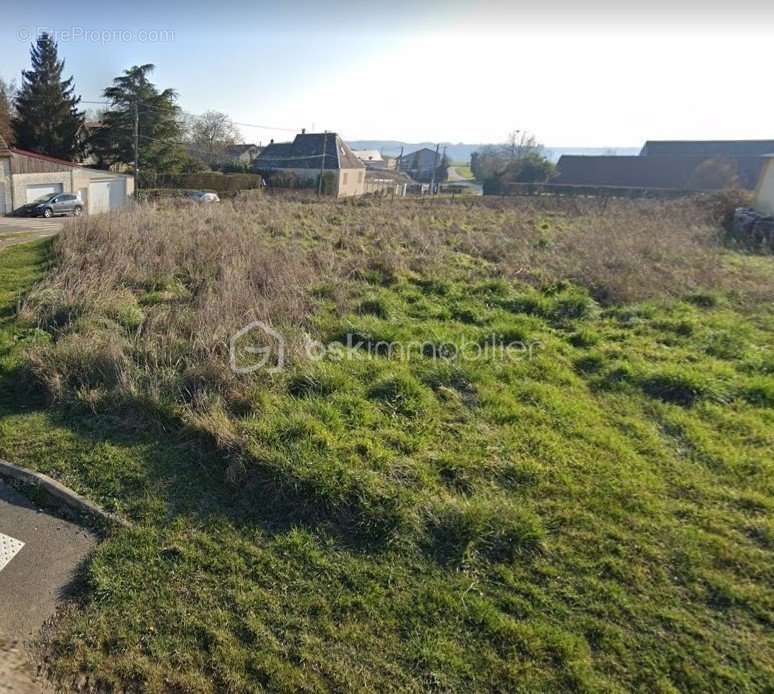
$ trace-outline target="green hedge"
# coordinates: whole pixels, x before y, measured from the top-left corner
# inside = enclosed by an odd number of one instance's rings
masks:
[[[192,190],[207,190],[219,193],[235,193],[241,190],[257,189],[261,187],[262,176],[258,174],[237,173],[233,174],[225,174],[218,172],[205,172],[201,173],[160,176],[157,181],[157,188],[168,188]]]

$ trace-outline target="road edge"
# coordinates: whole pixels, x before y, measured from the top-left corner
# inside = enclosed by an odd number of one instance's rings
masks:
[[[110,525],[116,525],[127,528],[132,526],[129,522],[117,515],[104,510],[100,506],[81,496],[61,483],[42,473],[34,472],[0,459],[0,478],[39,490],[56,502],[65,506],[77,513],[94,517]]]

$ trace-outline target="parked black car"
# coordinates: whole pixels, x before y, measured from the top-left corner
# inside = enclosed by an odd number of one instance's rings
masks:
[[[83,211],[83,202],[78,194],[58,193],[56,194],[48,194],[32,202],[17,209],[16,214],[23,216],[31,216],[36,217],[40,216],[48,218],[53,216],[62,215],[69,215],[80,216]]]

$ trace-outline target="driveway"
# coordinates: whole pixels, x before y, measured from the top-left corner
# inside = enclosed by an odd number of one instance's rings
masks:
[[[0,250],[9,246],[55,235],[60,232],[63,227],[65,219],[61,218],[46,219],[42,218],[4,217],[0,217]]]
[[[79,566],[96,545],[96,537],[79,526],[41,511],[36,506],[5,482],[0,481],[0,597],[0,691],[35,691],[30,681],[27,688],[5,689],[2,681],[5,670],[13,670],[18,677],[22,677],[20,664],[26,656],[25,645],[38,637],[41,627],[55,612],[59,600],[67,595]]]

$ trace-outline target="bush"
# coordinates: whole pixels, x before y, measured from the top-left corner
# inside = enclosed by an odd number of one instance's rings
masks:
[[[262,187],[262,175],[251,173],[225,174],[218,172],[205,172],[203,173],[159,176],[157,185],[161,188],[167,188],[187,190],[204,190],[213,191],[219,194],[234,194],[241,190],[258,189]]]

